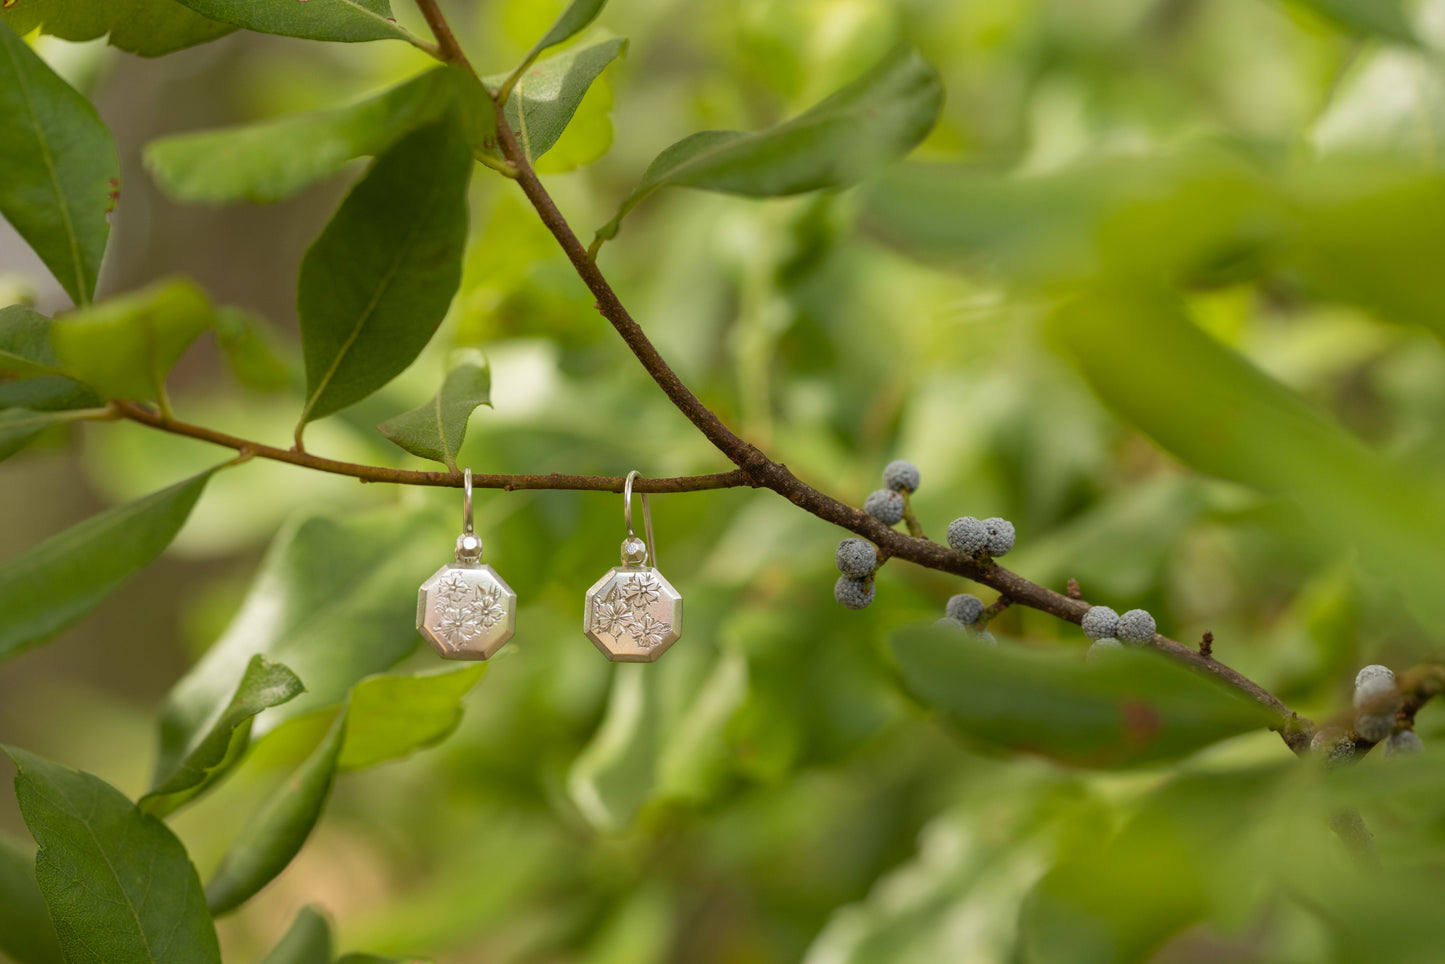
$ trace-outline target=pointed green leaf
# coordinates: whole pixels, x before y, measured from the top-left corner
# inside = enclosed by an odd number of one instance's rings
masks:
[[[306,423],[345,408],[372,393],[406,368],[418,355],[442,321],[459,283],[467,229],[467,188],[473,158],[454,120],[416,130],[379,157],[362,181],[357,184],[302,261],[298,305],[307,377],[307,400],[298,427],[298,435]]]
[[[113,787],[90,774],[77,772],[11,746],[4,749],[18,767],[14,788],[23,818],[40,847],[36,860],[36,876],[66,960],[72,964],[112,964],[116,962],[151,962],[155,964],[220,964],[217,938],[195,870],[182,844],[160,820],[144,813]]]
[[[61,374],[60,364],[51,347],[50,340],[51,320],[23,305],[12,305],[0,309],[0,373],[28,376]]]
[[[1079,653],[1040,652],[980,645],[952,630],[930,626],[902,630],[890,641],[904,685],[920,702],[939,711],[955,729],[984,745],[1037,754],[1072,765],[1106,769],[1143,766],[1175,759],[1224,739],[1279,722],[1271,710],[1248,700],[1152,651],[1124,651],[1112,659],[1086,663]]]
[[[111,135],[90,103],[55,74],[9,27],[0,26],[0,172],[0,213],[31,246],[76,304],[85,304],[92,298],[109,231],[108,213],[113,209],[119,186],[119,161]]]
[[[129,577],[159,556],[182,526],[215,468],[134,502],[111,508],[0,564],[0,658],[11,656],[56,634],[89,612]]]
[[[532,62],[544,49],[564,42],[585,29],[600,13],[607,0],[573,0],[528,54],[525,62]]]
[[[233,374],[242,385],[258,391],[274,391],[286,388],[292,382],[290,369],[283,358],[273,332],[264,318],[230,306],[218,309],[216,316],[216,339]]]
[[[108,398],[163,399],[166,374],[199,334],[214,324],[215,312],[203,292],[190,280],[178,278],[157,282],[141,290],[82,308],[53,323],[51,330],[52,347],[64,368]]]
[[[48,428],[89,417],[93,413],[86,410],[70,411],[40,412],[19,408],[0,409],[0,460],[4,460],[22,448],[38,435]]]
[[[386,39],[413,40],[412,36],[394,21],[388,0],[233,0],[178,0],[206,18],[259,32],[323,41],[355,42]]]
[[[607,66],[626,52],[627,40],[612,38],[586,47],[570,50],[536,63],[519,77],[505,106],[505,113],[529,162],[540,157],[555,145],[592,84]],[[505,76],[483,78],[489,89],[496,90],[505,82]]]
[[[921,141],[935,125],[941,110],[943,93],[938,73],[910,47],[899,47],[863,76],[790,121],[760,132],[706,131],[692,135],[664,150],[649,166],[637,188],[624,201],[616,216],[596,233],[602,239],[614,237],[624,216],[644,198],[663,186],[676,185],[755,197],[773,197],[847,186],[863,178],[881,163],[903,156]]]
[[[1349,31],[1367,37],[1374,37],[1406,44],[1418,44],[1419,40],[1411,26],[1402,0],[1293,0]]]
[[[257,653],[290,667],[308,691],[256,719],[250,730],[257,738],[289,718],[338,704],[360,679],[387,670],[415,648],[414,606],[409,605],[422,581],[437,567],[437,545],[449,559],[447,532],[422,513],[393,510],[335,518],[314,515],[287,526],[277,535],[241,608],[223,636],[173,689],[162,708],[162,748],[194,744],[208,728],[217,708],[231,700],[241,674]]]
[[[463,716],[462,700],[484,675],[488,664],[481,663],[458,670],[403,676],[378,676],[361,681],[352,692],[349,702],[347,737],[337,766],[343,771],[359,770],[408,755],[416,750],[441,743],[456,728]]]
[[[288,667],[257,654],[251,659],[230,701],[217,707],[212,719],[196,729],[172,730],[162,727],[160,752],[150,790],[138,803],[149,812],[164,815],[194,797],[219,776],[233,744],[246,741],[252,719],[263,710],[289,701],[304,691],[302,683]]]
[[[18,964],[63,964],[63,957],[35,876],[35,851],[33,847],[25,846],[4,834],[0,834],[0,954],[7,955]]]
[[[23,35],[38,27],[43,33],[74,42],[89,41],[106,35],[109,45],[140,56],[154,57],[213,40],[233,31],[235,27],[200,16],[175,0],[11,0],[3,12],[4,21],[18,34]]]
[[[1135,285],[1100,288],[1063,306],[1049,322],[1053,335],[1073,356],[1096,394],[1119,414],[1192,468],[1294,500],[1321,532],[1329,532],[1340,547],[1354,544],[1366,565],[1389,577],[1425,626],[1445,626],[1445,603],[1435,579],[1439,546],[1445,543],[1445,491],[1406,467],[1394,465],[1307,404],[1303,399],[1218,343],[1189,321],[1178,298]]]
[[[489,154],[500,156],[497,145],[496,113],[491,93],[483,85],[474,72],[465,65],[453,63],[447,67],[447,78],[457,102],[460,125],[465,139],[474,155]]]
[[[313,907],[302,907],[287,933],[259,964],[332,964],[332,937],[329,923],[321,913]]]
[[[58,376],[38,376],[11,380],[0,379],[0,410],[14,408],[27,409],[33,411],[56,411],[99,407],[104,401],[84,384],[68,377]]]
[[[379,155],[410,131],[436,120],[450,107],[452,95],[447,69],[437,66],[374,97],[337,109],[286,116],[244,126],[175,135],[151,142],[145,149],[145,166],[169,195],[183,201],[222,203],[242,200],[261,203],[277,201],[336,173],[355,157]]]
[[[381,423],[377,428],[385,437],[412,454],[442,462],[455,471],[456,457],[464,441],[468,420],[477,406],[490,404],[490,372],[479,352],[472,351],[451,369],[437,395],[425,405]]]
[[[300,850],[319,818],[332,785],[346,730],[346,713],[343,709],[319,746],[287,781],[248,821],[205,888],[206,901],[212,912],[219,915],[235,909],[256,894],[285,868]]]

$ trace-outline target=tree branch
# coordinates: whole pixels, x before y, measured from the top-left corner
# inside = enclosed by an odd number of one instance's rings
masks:
[[[133,402],[115,401],[110,409],[118,416],[152,428],[230,448],[244,456],[259,457],[325,472],[353,477],[362,481],[442,487],[462,487],[462,473],[416,471],[366,465],[329,459],[293,449],[282,449],[196,425],[167,418],[158,412]],[[544,475],[473,474],[473,487],[512,490],[563,490],[623,492],[625,477],[567,475],[555,473]],[[757,487],[755,483],[739,469],[730,472],[707,475],[666,478],[636,478],[633,485],[634,491],[652,493],[674,493],[738,487]]]

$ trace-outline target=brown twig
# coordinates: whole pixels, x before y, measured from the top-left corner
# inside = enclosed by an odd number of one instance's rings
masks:
[[[1208,631],[1203,633],[1199,647],[1199,654],[1206,659],[1212,659],[1212,645],[1214,637],[1212,632]]]
[[[197,425],[166,418],[159,412],[133,402],[114,401],[111,408],[117,416],[163,431],[234,449],[244,458],[259,457],[325,472],[353,477],[363,481],[443,487],[462,487],[462,473],[415,471],[359,464],[324,458],[307,452],[270,446]],[[540,475],[480,474],[473,473],[473,487],[512,490],[567,490],[623,492],[625,477],[568,475],[556,473]],[[661,478],[638,478],[634,480],[633,490],[650,493],[675,493],[737,487],[756,487],[756,483],[740,470],[708,475]]]

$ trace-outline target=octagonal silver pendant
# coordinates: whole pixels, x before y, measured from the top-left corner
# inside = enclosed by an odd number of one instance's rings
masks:
[[[515,633],[516,609],[516,594],[489,564],[468,565],[463,563],[444,565],[420,586],[418,598],[417,629],[444,659],[484,660],[494,655]]]
[[[610,661],[647,662],[658,659],[682,634],[683,598],[654,567],[643,565],[624,565],[611,569],[588,590],[585,599],[583,631]]]

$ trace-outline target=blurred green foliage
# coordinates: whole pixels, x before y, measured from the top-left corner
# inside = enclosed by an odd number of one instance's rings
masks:
[[[170,552],[70,631],[0,666],[0,741],[96,775],[134,800],[201,745],[209,793],[168,817],[169,830],[93,779],[65,771],[53,778],[94,794],[121,823],[184,843],[201,881],[222,874],[228,906],[299,854],[271,884],[218,925],[224,960],[329,961],[337,948],[445,962],[1437,961],[1445,883],[1445,758],[1367,759],[1329,774],[1292,758],[1252,715],[1181,685],[1181,731],[1135,755],[1129,717],[1109,715],[1128,673],[1069,669],[1088,643],[1076,628],[1020,606],[992,624],[1003,645],[1057,651],[1038,655],[919,649],[959,580],[890,562],[879,574],[878,602],[849,613],[830,599],[832,548],[842,534],[768,492],[725,490],[653,498],[663,571],[688,601],[685,636],[654,666],[606,664],[580,632],[581,592],[612,564],[622,534],[619,499],[575,491],[478,493],[486,557],[519,593],[518,636],[477,683],[478,672],[445,673],[411,630],[414,586],[450,557],[459,499],[455,491],[368,485],[260,460],[213,474]],[[574,45],[544,54],[539,75],[565,92],[541,167],[562,210],[586,239],[635,188],[666,146],[702,130],[757,131],[788,121],[911,41],[939,73],[946,97],[937,127],[907,162],[854,189],[763,202],[698,191],[663,191],[630,214],[598,262],[683,381],[736,430],[803,478],[853,505],[892,457],[917,463],[923,486],[912,498],[927,533],[938,539],[951,518],[1000,515],[1014,521],[1010,569],[1060,590],[1076,577],[1089,601],[1150,609],[1167,635],[1186,642],[1214,632],[1214,654],[1318,721],[1346,718],[1353,673],[1368,661],[1402,670],[1438,651],[1445,486],[1445,4],[1315,0],[745,0],[610,5]],[[34,46],[87,93],[114,131],[124,180],[99,297],[129,292],[181,270],[194,278],[222,311],[218,350],[204,337],[170,373],[170,403],[180,418],[286,447],[307,394],[295,307],[298,263],[362,169],[356,162],[435,118],[412,95],[443,84],[431,60],[405,43],[317,44],[245,33],[146,62],[41,36]],[[476,409],[460,448],[435,449],[480,472],[684,475],[727,467],[665,400],[593,309],[591,298],[511,182],[477,167],[468,190],[471,226],[457,295],[436,337],[401,375],[307,432],[308,450],[359,463],[434,469],[375,430],[437,397],[457,348],[485,355],[492,406]],[[218,449],[123,422],[49,428],[0,468],[0,553],[11,569],[45,556],[47,538],[84,542],[92,563],[46,577],[73,599],[148,559],[150,542],[85,519],[219,462]],[[506,0],[451,7],[459,40],[490,85],[523,62],[563,4]],[[18,808],[0,800],[0,956],[50,962],[51,938],[5,916],[37,902]],[[0,403],[41,412],[95,404],[49,367],[57,361],[0,340],[0,370],[47,365],[45,377],[0,382]],[[308,692],[250,718],[242,679],[252,653],[284,662]],[[1373,831],[1386,872],[1360,871],[1330,829],[1330,815],[1356,807]],[[1,640],[23,620],[48,632],[71,617],[21,596],[0,613]],[[13,259],[47,315],[69,306],[44,261]],[[277,201],[272,207],[179,208],[150,186],[142,153],[162,186],[188,199]],[[355,31],[426,35],[420,15],[397,0],[397,28],[358,13]],[[22,0],[7,22],[29,30],[45,4]],[[1445,734],[1432,705],[1419,720],[1428,748]],[[155,139],[253,122],[249,134]],[[550,55],[602,72],[589,89]],[[283,118],[325,109],[326,126]]]

